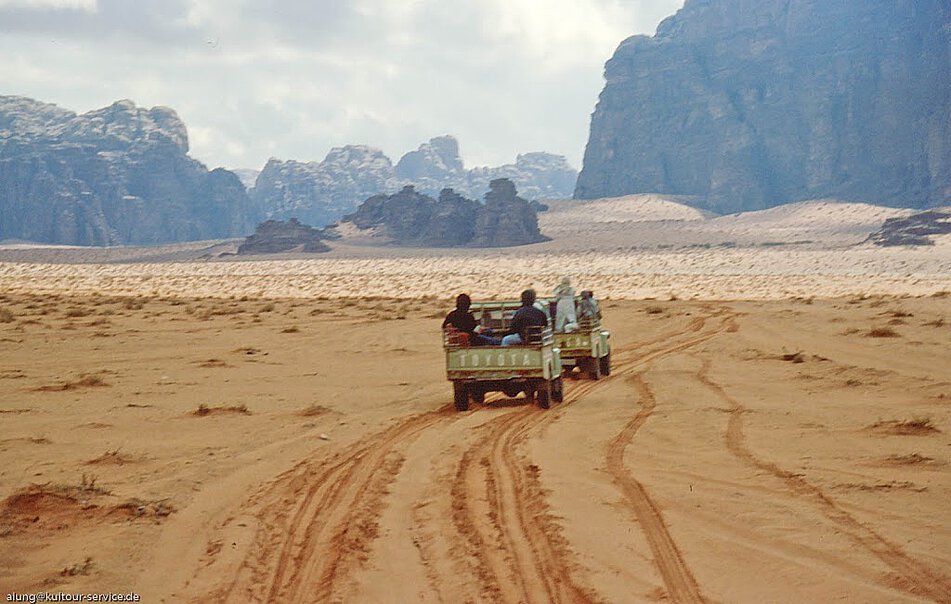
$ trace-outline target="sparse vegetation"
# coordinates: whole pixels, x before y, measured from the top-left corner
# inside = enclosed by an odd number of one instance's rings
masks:
[[[298,413],[302,416],[307,417],[315,417],[331,413],[331,410],[328,408],[314,403],[303,409]]]
[[[662,314],[664,311],[663,307],[657,306],[650,306],[645,309],[646,314]]]
[[[908,436],[933,434],[941,431],[934,424],[930,417],[915,417],[908,420],[891,420],[879,421],[868,427],[873,431],[891,435],[908,435]]]
[[[804,354],[800,351],[792,353],[786,353],[780,356],[783,361],[795,363],[801,363],[805,362]]]
[[[301,330],[296,326],[291,326],[286,328],[285,328],[280,332],[283,333],[297,333]]]
[[[245,404],[230,406],[219,406],[211,407],[204,403],[201,403],[191,414],[198,417],[202,417],[214,414],[230,413],[237,414],[250,415],[251,413]]]
[[[125,511],[136,517],[167,517],[177,510],[176,508],[165,499],[155,500],[145,500],[138,498],[131,498],[115,506],[115,511]]]
[[[901,335],[893,329],[889,327],[877,327],[873,328],[866,333],[866,337],[883,338],[894,338],[901,337]]]
[[[13,313],[9,310],[5,308],[0,308],[0,323],[9,323],[13,321],[15,317]]]
[[[87,576],[93,571],[94,565],[92,557],[86,557],[83,562],[71,565],[72,566],[65,567],[60,571],[60,575],[64,577],[69,576],[74,576],[78,575]]]
[[[100,375],[94,374],[82,374],[76,381],[67,381],[60,384],[42,386],[35,389],[35,391],[44,392],[66,391],[84,388],[103,387],[110,386]]]

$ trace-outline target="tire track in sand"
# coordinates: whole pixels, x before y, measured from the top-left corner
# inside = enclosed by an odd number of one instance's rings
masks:
[[[709,376],[711,361],[704,357],[696,378],[726,403],[730,412],[725,437],[726,445],[732,454],[744,462],[781,480],[794,495],[810,500],[833,522],[856,543],[877,557],[896,574],[897,581],[888,587],[897,588],[915,596],[923,596],[942,603],[951,603],[951,580],[908,555],[902,548],[883,537],[837,505],[824,491],[801,476],[755,456],[746,443],[743,428],[743,418],[746,408]]]
[[[517,450],[530,436],[561,417],[568,407],[603,382],[587,381],[574,386],[558,410],[543,411],[531,406],[509,412],[484,424],[485,433],[463,454],[453,481],[453,527],[466,541],[466,554],[475,567],[483,595],[493,601],[553,602],[587,602],[600,600],[597,593],[574,577],[579,566],[573,562],[570,549],[548,507],[539,477],[539,469]],[[694,318],[684,329],[661,335],[651,342],[616,353],[616,373],[625,374],[659,357],[697,345],[726,329],[726,323],[715,331],[667,345],[667,340],[701,332],[709,316]],[[654,551],[670,593],[680,593],[678,577],[689,573],[678,553],[672,560]],[[655,542],[674,543],[661,520],[648,528]],[[636,511],[642,510],[641,502],[650,500],[642,486],[640,493],[634,497]],[[624,438],[632,439],[635,430],[621,433]],[[637,353],[647,347],[648,353]]]
[[[388,486],[399,472],[403,461],[400,451],[423,431],[437,424],[455,421],[460,416],[448,405],[440,409],[411,416],[380,432],[350,445],[326,460],[305,460],[270,483],[246,504],[245,515],[250,514],[258,520],[259,526],[245,556],[228,583],[213,594],[219,601],[271,601],[294,602],[332,601],[340,596],[341,587],[350,571],[364,559],[377,530],[376,522],[383,508]]]
[[[621,490],[648,542],[656,565],[671,598],[677,602],[701,602],[705,601],[691,572],[669,531],[660,510],[643,484],[636,480],[624,464],[624,456],[636,433],[650,417],[656,406],[655,396],[641,374],[632,374],[630,378],[638,392],[641,408],[608,445],[606,455],[606,469]],[[676,344],[658,349],[625,363],[620,372],[627,374],[661,357],[688,349],[710,339],[723,332],[736,330],[735,315],[731,314],[722,319],[718,328]],[[701,332],[705,324],[705,317],[692,324],[693,331]]]

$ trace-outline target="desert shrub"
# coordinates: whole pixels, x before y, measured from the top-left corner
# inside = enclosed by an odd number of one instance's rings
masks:
[[[884,338],[892,338],[901,337],[900,334],[893,329],[889,327],[877,327],[871,329],[866,335],[867,337]]]
[[[9,310],[5,308],[0,308],[0,323],[11,323],[14,319],[14,314]]]

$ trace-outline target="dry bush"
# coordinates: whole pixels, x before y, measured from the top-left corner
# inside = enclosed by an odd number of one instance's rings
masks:
[[[79,379],[75,381],[68,381],[55,385],[48,385],[39,387],[33,390],[41,392],[66,391],[82,388],[101,387],[110,386],[100,375],[92,374],[81,374]]]
[[[801,350],[793,353],[786,353],[780,356],[783,361],[791,362],[795,364],[801,363],[805,362],[805,358]]]
[[[76,318],[88,316],[90,313],[90,311],[84,308],[80,307],[72,307],[65,312],[65,317],[70,318]]]
[[[657,306],[650,306],[645,309],[646,314],[662,314],[664,311],[663,307]]]
[[[853,327],[845,329],[841,333],[841,335],[847,336],[849,335],[853,335],[861,332],[861,330],[857,328]]]
[[[196,363],[199,367],[208,368],[222,368],[233,367],[225,361],[217,358],[213,358],[202,361],[197,361]]]
[[[934,327],[943,327],[945,324],[943,317],[939,317],[938,319],[929,322],[923,323],[923,326]]]
[[[138,498],[131,498],[115,506],[114,510],[119,511],[124,511],[135,517],[157,517],[164,518],[176,511],[176,508],[165,499],[155,500],[145,500]]]
[[[305,417],[315,417],[324,415],[332,412],[332,410],[326,407],[316,404],[312,404],[307,407],[303,409],[298,414]]]
[[[94,567],[93,559],[90,557],[86,557],[84,561],[64,568],[60,571],[60,575],[64,577],[81,575],[84,576],[88,576],[92,571]]]
[[[275,309],[275,304],[271,303],[268,303],[260,308],[258,312],[265,313],[269,313],[274,311]]]
[[[9,323],[14,321],[15,315],[9,310],[5,308],[0,308],[0,323]]]
[[[133,463],[137,461],[134,457],[122,454],[118,448],[117,449],[105,452],[98,457],[87,461],[85,465],[123,465],[129,463]]]
[[[878,328],[873,328],[865,334],[866,337],[885,338],[891,338],[902,337],[899,333],[889,327],[876,327]]]
[[[941,431],[934,424],[931,418],[927,417],[915,417],[909,420],[891,420],[879,421],[868,427],[870,430],[890,435],[913,436],[917,436],[936,433]]]
[[[291,326],[282,330],[281,333],[297,333],[301,330],[296,326]]]
[[[196,410],[192,412],[192,415],[202,417],[214,414],[231,413],[237,414],[250,415],[251,413],[245,404],[230,406],[222,406],[210,407],[203,403],[198,406]]]

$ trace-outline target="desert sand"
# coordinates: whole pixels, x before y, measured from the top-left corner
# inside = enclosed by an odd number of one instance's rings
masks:
[[[951,602],[951,247],[882,250],[864,246],[857,219],[823,245],[639,248],[607,237],[599,248],[583,252],[561,239],[517,250],[452,251],[337,248],[328,259],[120,263],[100,249],[96,263],[3,262],[0,275],[0,591],[135,592],[146,602],[929,602]],[[563,272],[600,293],[613,348],[613,374],[599,380],[567,379],[564,402],[544,411],[527,399],[495,395],[464,413],[453,410],[438,328],[456,290],[504,298],[533,283],[546,292]],[[724,219],[704,217],[667,223],[668,241],[690,226]]]

